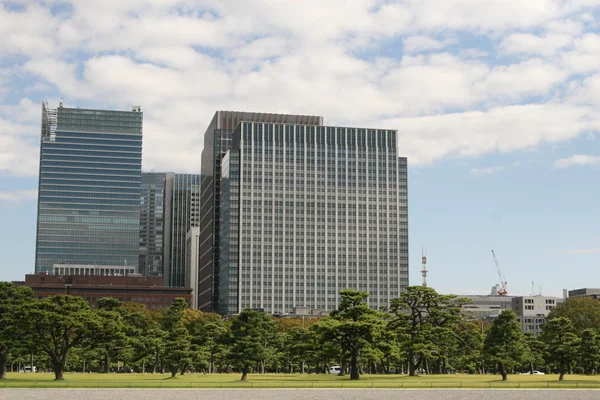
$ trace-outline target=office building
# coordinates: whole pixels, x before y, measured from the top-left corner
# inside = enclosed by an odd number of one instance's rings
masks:
[[[161,277],[144,277],[139,275],[121,276],[81,275],[49,275],[43,272],[38,274],[27,274],[24,282],[12,282],[16,285],[32,287],[35,296],[39,299],[59,294],[73,295],[84,298],[94,309],[101,298],[114,298],[124,302],[134,302],[143,304],[150,309],[169,308],[176,298],[184,298],[191,307],[192,301],[191,288],[171,288],[163,286],[163,281]]]
[[[220,268],[219,264],[220,222],[220,209],[221,159],[230,147],[233,129],[242,121],[267,122],[291,124],[318,125],[323,125],[323,117],[316,116],[257,113],[222,111],[217,111],[210,123],[204,135],[204,146],[201,157],[201,218],[200,222],[201,230],[199,275],[199,308],[204,311],[218,311],[219,291],[219,278]]]
[[[58,108],[50,108],[45,101],[42,105],[42,122],[39,181],[35,271],[53,272],[55,265],[90,266],[94,268],[128,266],[137,269],[139,248],[139,215],[142,149],[142,127],[143,115],[139,106],[133,107],[132,111],[116,111],[68,108],[60,104]]]
[[[191,287],[191,283],[186,281],[186,259],[187,253],[186,249],[187,235],[190,228],[199,225],[200,211],[200,176],[196,174],[179,174],[167,173],[165,183],[165,230],[164,253],[164,272],[165,284],[170,287]]]
[[[519,296],[512,299],[512,309],[517,315],[518,319],[521,324],[522,332],[529,332],[537,335],[541,333],[542,326],[546,323],[548,315],[555,306],[565,300],[561,298],[538,296]]]
[[[165,223],[164,212],[165,184],[167,173],[143,172],[141,179],[140,222],[139,255],[139,273],[146,276],[163,276],[164,262],[163,251]]]
[[[247,308],[259,308],[273,314],[293,313],[299,307],[330,311],[339,307],[339,291],[348,288],[369,292],[368,305],[373,308],[385,307],[404,290],[408,282],[407,160],[397,154],[397,131],[306,125],[287,123],[241,122],[233,132],[230,148],[221,161],[220,244],[220,284],[219,313],[233,314]]]
[[[199,262],[200,240],[200,227],[194,225],[188,232],[186,239],[186,279],[185,277],[186,286],[192,289],[193,300],[192,305],[194,309],[198,309],[198,268]]]
[[[462,312],[468,319],[492,319],[498,317],[501,312],[505,310],[512,310],[512,302],[513,296],[485,295],[457,295],[458,298],[466,298],[472,301],[469,303],[462,306]]]
[[[600,289],[596,288],[584,288],[580,289],[570,290],[568,292],[568,298],[585,297],[590,297],[597,300],[600,300]]]

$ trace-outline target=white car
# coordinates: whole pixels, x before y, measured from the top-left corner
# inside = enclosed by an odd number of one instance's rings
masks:
[[[331,366],[329,369],[329,373],[332,374],[339,374],[341,370],[341,367],[339,366]]]
[[[531,374],[536,375],[545,375],[545,373],[544,372],[540,372],[540,371],[535,370],[531,372],[533,373]]]

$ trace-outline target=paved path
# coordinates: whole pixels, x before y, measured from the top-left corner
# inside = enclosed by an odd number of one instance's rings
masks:
[[[523,390],[519,389],[408,389],[0,389],[0,399],[5,400],[78,400],[82,399],[91,400],[143,400],[155,398],[162,400],[221,400],[226,399],[249,400],[393,400],[401,399],[406,400],[477,400],[481,399],[490,400],[596,400],[600,398],[600,390],[582,390],[556,389],[552,390],[536,389]]]

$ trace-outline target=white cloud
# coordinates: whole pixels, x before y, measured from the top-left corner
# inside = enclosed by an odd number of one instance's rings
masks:
[[[600,156],[595,156],[578,154],[570,157],[566,158],[559,159],[554,162],[554,167],[562,169],[575,166],[600,165]]]
[[[488,175],[499,172],[505,170],[505,166],[491,166],[493,167],[474,168],[470,170],[470,174],[477,177],[480,177]]]
[[[503,39],[498,48],[504,53],[509,54],[538,54],[542,56],[548,57],[553,55],[562,48],[568,46],[571,42],[572,38],[570,34],[558,33],[549,33],[542,36],[526,33],[518,33],[510,35]]]
[[[30,200],[37,200],[37,190],[18,190],[14,191],[6,191],[0,192],[0,202],[18,202]]]
[[[499,151],[505,152],[531,148],[545,142],[558,142],[597,130],[599,118],[593,73],[600,69],[600,36],[592,32],[594,1],[530,0],[524,8],[521,0],[414,0],[386,4],[379,0],[281,1],[162,0],[158,3],[146,0],[80,0],[61,15],[52,15],[47,7],[31,1],[27,12],[17,13],[0,6],[2,53],[17,57],[7,72],[0,72],[0,93],[15,93],[11,80],[29,85],[7,104],[0,103],[1,128],[0,170],[7,173],[36,174],[37,143],[32,140],[39,130],[39,90],[48,93],[47,83],[55,87],[54,99],[64,95],[68,104],[127,109],[132,104],[141,104],[145,113],[144,136],[144,168],[198,171],[203,132],[215,109],[226,109],[323,115],[328,124],[383,126],[398,129],[411,163],[427,163],[449,156],[471,157]],[[482,46],[470,40],[448,48],[449,38],[461,38],[463,33],[481,38]],[[404,41],[404,54],[399,54],[399,42]],[[361,51],[371,55],[361,59]]]
[[[506,153],[518,150],[530,149],[543,143],[555,143],[576,137],[588,131],[600,129],[600,117],[598,109],[553,103],[497,107],[485,112],[477,111],[411,118],[397,118],[388,120],[377,125],[399,130],[399,147],[401,152],[408,155],[412,164],[430,163],[448,156],[459,157],[474,157],[497,152]]]

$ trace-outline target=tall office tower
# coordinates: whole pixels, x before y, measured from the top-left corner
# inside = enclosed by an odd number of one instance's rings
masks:
[[[312,116],[222,111],[217,111],[207,129],[204,136],[204,147],[202,152],[201,181],[200,262],[198,274],[199,280],[199,296],[198,305],[202,311],[217,312],[219,297],[219,264],[220,194],[220,185],[221,159],[229,148],[233,131],[240,121],[270,122],[277,123],[315,125],[323,125],[323,117]]]
[[[57,109],[51,109],[45,101],[42,105],[42,120],[35,272],[53,271],[55,266],[98,270],[102,274],[102,266],[120,267],[127,266],[138,267],[139,240],[139,215],[142,151],[142,129],[143,115],[139,106],[135,106],[131,112],[66,108],[61,103]]]
[[[171,287],[192,287],[194,282],[186,282],[186,259],[187,253],[186,249],[187,235],[190,229],[199,225],[200,213],[200,176],[196,174],[181,174],[167,173],[165,183],[165,231],[163,268],[164,272],[165,284]]]
[[[141,179],[140,222],[139,255],[139,273],[148,276],[163,276],[163,248],[165,223],[164,212],[165,184],[167,173],[143,172]]]
[[[348,288],[369,292],[368,305],[374,308],[388,305],[390,300],[398,297],[408,283],[407,159],[398,156],[397,131],[267,123],[243,122],[234,131],[231,148],[222,159],[220,297],[219,311],[223,314],[233,314],[247,308],[260,308],[270,313],[294,313],[296,308],[305,307],[329,311],[339,307],[339,291]]]

